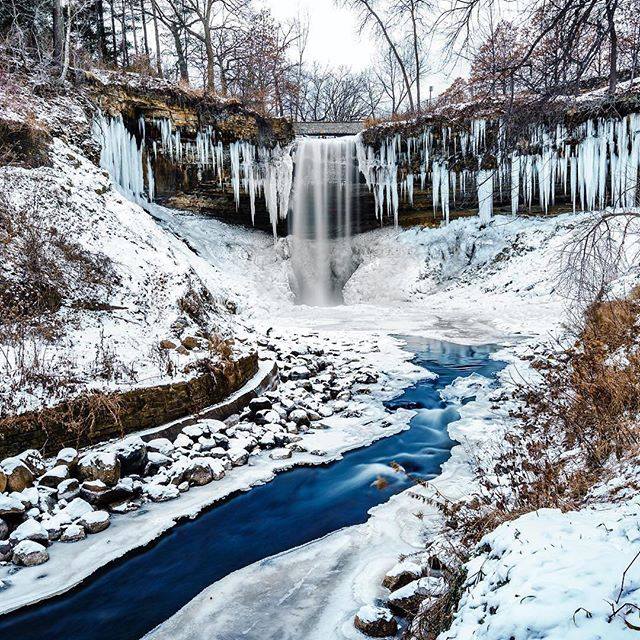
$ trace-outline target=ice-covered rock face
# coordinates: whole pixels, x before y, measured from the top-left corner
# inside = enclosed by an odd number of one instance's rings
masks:
[[[522,208],[531,208],[534,204],[546,213],[560,194],[570,199],[574,210],[597,210],[606,206],[629,207],[635,206],[640,165],[640,113],[634,113],[618,118],[590,118],[575,126],[532,124],[517,145],[507,143],[504,120],[473,119],[465,126],[453,130],[449,125],[426,125],[421,135],[404,138],[399,134],[390,135],[375,149],[358,136],[358,157],[360,168],[376,198],[376,213],[381,220],[384,214],[398,223],[398,209],[401,198],[413,205],[414,184],[431,188],[434,214],[448,222],[451,208],[458,201],[471,199],[477,203],[479,216],[484,220],[491,219],[494,202],[506,195],[514,215]]]
[[[293,176],[293,163],[289,148],[277,145],[272,148],[257,146],[247,141],[236,141],[225,145],[211,125],[197,132],[194,142],[183,140],[181,130],[175,127],[170,119],[156,119],[148,123],[142,115],[137,122],[137,132],[128,128],[121,114],[108,116],[99,111],[95,116],[93,126],[93,137],[101,145],[100,166],[107,170],[114,181],[126,196],[139,203],[153,202],[156,194],[155,166],[159,158],[174,164],[196,166],[199,181],[204,171],[215,178],[221,188],[228,175],[232,186],[236,208],[240,207],[241,191],[249,196],[251,219],[255,223],[256,198],[263,197],[275,237],[279,220],[284,220],[287,216]],[[149,136],[151,126],[159,132],[159,140]]]

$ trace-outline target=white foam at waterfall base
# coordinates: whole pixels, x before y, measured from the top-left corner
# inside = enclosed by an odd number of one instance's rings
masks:
[[[353,221],[352,200],[353,190],[359,178],[359,173],[356,158],[356,137],[351,137],[337,138],[299,138],[295,152],[295,171],[291,206],[292,218],[292,234],[289,239],[294,277],[293,287],[299,303],[315,306],[327,306],[342,302],[341,287],[353,270],[350,240]]]

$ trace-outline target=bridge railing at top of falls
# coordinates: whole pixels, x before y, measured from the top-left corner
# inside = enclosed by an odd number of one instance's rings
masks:
[[[305,136],[315,136],[320,137],[324,136],[331,137],[346,136],[355,135],[361,132],[364,128],[364,122],[334,122],[320,121],[318,122],[295,122],[293,124],[296,135]]]

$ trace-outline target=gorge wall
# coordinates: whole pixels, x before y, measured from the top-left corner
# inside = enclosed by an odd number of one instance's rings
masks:
[[[487,102],[449,106],[410,120],[371,126],[356,138],[358,177],[348,185],[361,213],[350,232],[361,232],[386,223],[436,225],[459,216],[478,215],[486,220],[496,213],[533,214],[602,209],[606,206],[632,206],[637,202],[640,161],[640,85],[635,84],[613,98],[597,91],[577,99],[556,99],[546,103],[512,102]],[[93,77],[90,82],[97,107],[94,135],[101,145],[101,162],[120,186],[137,199],[152,201],[174,208],[204,212],[231,223],[250,225],[285,236],[293,229],[290,212],[297,148],[292,124],[284,119],[264,117],[235,101],[210,97],[151,79],[145,84]]]
[[[515,102],[472,103],[450,106],[409,121],[385,123],[366,129],[361,137],[360,166],[376,199],[377,215],[401,224],[430,223],[466,215],[477,215],[488,220],[494,213],[543,214],[602,209],[607,206],[632,207],[638,203],[638,174],[640,167],[640,83],[628,84],[614,98],[599,90],[572,100],[568,98],[535,103],[524,97]]]

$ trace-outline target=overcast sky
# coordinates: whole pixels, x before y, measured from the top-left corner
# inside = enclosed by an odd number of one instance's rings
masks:
[[[357,25],[353,12],[336,6],[335,0],[262,0],[271,10],[274,16],[280,19],[287,19],[308,13],[310,20],[310,32],[307,52],[308,58],[335,65],[346,64],[357,70],[361,70],[369,65],[374,51],[374,45],[367,36],[360,37],[357,32]]]
[[[376,52],[376,41],[366,33],[360,36],[354,12],[337,6],[335,0],[259,0],[270,8],[274,16],[282,20],[294,18],[299,14],[308,13],[310,18],[310,33],[307,54],[308,59],[335,65],[347,65],[356,70],[362,70],[371,65],[372,58]],[[461,62],[452,69],[434,69],[434,73],[424,79],[425,86],[433,84],[436,95],[449,85],[452,79],[459,75],[466,75],[467,63]],[[431,57],[435,67],[439,66],[436,61],[442,57],[438,51],[432,51]]]

